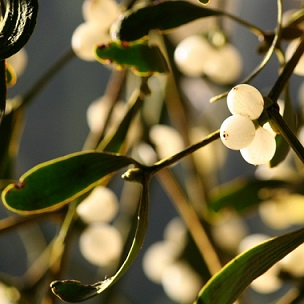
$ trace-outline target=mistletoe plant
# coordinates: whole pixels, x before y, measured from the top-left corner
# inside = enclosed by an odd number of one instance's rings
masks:
[[[25,94],[11,99],[7,99],[7,87],[15,84],[17,71],[11,56],[18,56],[33,32],[38,11],[37,0],[1,0],[0,71],[0,181],[2,204],[15,214],[0,220],[1,233],[31,222],[41,221],[47,217],[60,222],[59,231],[22,278],[15,278],[3,273],[0,278],[5,291],[5,303],[54,303],[57,298],[69,302],[81,302],[105,293],[109,304],[116,289],[112,287],[131,267],[143,246],[148,225],[150,181],[156,176],[170,197],[180,216],[178,221],[169,225],[165,240],[146,250],[143,263],[144,272],[152,281],[162,284],[168,296],[175,302],[211,304],[251,303],[244,292],[249,285],[259,291],[273,292],[292,280],[292,286],[280,298],[278,303],[300,303],[303,298],[303,250],[301,245],[304,241],[303,188],[303,171],[304,149],[301,143],[302,112],[296,112],[289,88],[292,74],[304,75],[304,59],[303,8],[284,12],[282,0],[277,1],[277,26],[271,31],[265,31],[241,18],[214,6],[212,1],[190,2],[182,0],[164,1],[123,1],[119,4],[111,0],[83,0],[83,22],[72,35],[72,51],[66,55]],[[24,114],[24,110],[55,74],[75,55],[86,62],[95,60],[110,67],[112,74],[105,94],[88,109],[88,123],[91,131],[82,151],[70,154],[36,165],[16,180],[14,170],[22,129],[20,122]],[[200,80],[211,88],[217,88],[211,99],[211,107],[221,103],[230,110],[231,115],[223,118],[224,110],[219,112],[220,122],[215,119],[195,128],[199,135],[193,141],[192,134],[197,116],[190,109],[189,101],[193,96],[184,85],[195,79]],[[240,79],[242,65],[240,53],[230,42],[222,22],[225,18],[242,26],[257,37],[258,51],[262,57],[261,63],[244,79]],[[82,282],[81,278],[69,279],[63,267],[72,251],[75,234],[79,239],[80,251],[87,260],[106,272],[106,279],[90,282]],[[226,149],[239,150],[247,166],[257,166],[257,177],[239,179],[223,184],[217,179],[217,173],[223,166],[223,156]],[[242,229],[249,211],[258,213],[261,218],[274,229],[285,229],[279,236],[261,239],[245,246],[247,239]],[[251,84],[260,74],[274,56],[280,64],[276,80],[268,92]],[[111,189],[111,180],[120,175],[136,207],[122,204],[126,197],[122,195],[120,206],[116,195]],[[201,31],[187,32],[187,38],[174,38],[173,34],[194,21],[215,19],[212,26],[202,26]],[[260,174],[261,168],[272,174],[272,178],[266,179]],[[199,98],[202,104],[208,102],[203,94]],[[227,226],[235,220],[239,226]],[[281,174],[275,173],[278,168],[285,171]],[[136,182],[140,187],[131,187]]]

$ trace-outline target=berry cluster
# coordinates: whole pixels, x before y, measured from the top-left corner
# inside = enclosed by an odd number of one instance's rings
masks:
[[[119,5],[113,0],[84,0],[82,8],[82,14],[85,22],[79,25],[75,30],[72,36],[72,47],[76,55],[81,59],[87,61],[95,61],[95,56],[94,49],[96,45],[104,44],[110,41],[109,29],[114,21],[116,20],[120,12]]]
[[[275,135],[270,131],[262,127],[255,123],[263,111],[264,105],[264,99],[260,92],[253,86],[246,84],[241,84],[236,86],[228,93],[227,100],[227,104],[232,116],[228,117],[222,124],[220,130],[220,137],[225,146],[234,150],[240,150],[242,157],[249,163],[255,165],[265,164],[271,160],[275,153],[276,147]]]
[[[80,235],[79,243],[80,251],[84,258],[92,264],[102,267],[110,267],[117,262],[123,249],[123,239],[118,229],[110,223],[116,216],[118,211],[118,200],[114,192],[109,188],[101,186],[97,186],[77,207],[77,213],[81,220],[88,225]]]
[[[200,35],[191,35],[180,42],[177,46],[174,53],[174,59],[177,66],[184,75],[191,77],[199,77],[203,75],[207,76],[212,81],[218,84],[223,85],[230,84],[236,81],[240,76],[242,69],[242,59],[237,49],[232,45],[226,42],[222,45],[217,47],[212,45],[207,39]]]

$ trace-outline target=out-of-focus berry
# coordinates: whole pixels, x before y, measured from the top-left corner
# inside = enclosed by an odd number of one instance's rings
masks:
[[[213,50],[206,39],[198,35],[193,35],[186,38],[179,43],[175,50],[174,55],[174,59],[177,65],[181,72],[188,76],[192,77],[203,76],[204,72],[205,65],[209,59],[210,54]]]
[[[118,202],[117,198],[115,194],[111,189],[101,186],[97,186],[77,207],[77,212],[80,217],[83,221],[87,223],[102,222],[108,222],[112,220],[116,215],[118,211]]]
[[[122,238],[118,230],[114,227],[107,224],[101,223],[96,223],[88,226],[83,232],[80,237],[79,244],[80,250],[85,259],[91,263],[97,266],[101,266],[105,267],[113,265],[113,263],[117,262],[120,257],[123,247],[123,243]]]

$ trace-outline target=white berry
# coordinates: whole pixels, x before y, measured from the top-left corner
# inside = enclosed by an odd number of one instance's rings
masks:
[[[121,235],[118,230],[114,227],[107,224],[100,223],[89,225],[80,236],[79,244],[80,250],[85,259],[86,259],[91,263],[98,266],[110,266],[119,259],[123,248],[123,241]]]
[[[18,76],[22,75],[27,65],[28,60],[28,56],[26,50],[23,48],[16,53],[7,59],[8,63],[12,66],[17,76]]]
[[[212,51],[212,48],[206,40],[202,37],[198,35],[193,35],[186,38],[179,43],[175,50],[174,55],[174,60],[181,72],[188,76],[192,77],[196,77],[200,76],[204,74],[204,69],[205,65],[208,60],[208,57]]]
[[[250,119],[254,120],[258,118],[261,114],[264,108],[264,101],[263,97],[259,91],[254,87],[250,85],[246,84],[239,84],[230,90],[227,97],[227,104],[229,109],[232,114],[236,114],[247,115]]]
[[[276,143],[275,138],[271,132],[261,127],[256,130],[256,134],[253,140],[250,145],[240,150],[242,157],[249,163],[255,165],[259,165],[268,163],[273,157],[275,153],[276,149]]]
[[[241,74],[242,70],[242,58],[238,50],[232,44],[227,44],[222,47],[218,49],[213,49],[213,51],[210,55],[205,63],[204,68],[204,74],[212,81],[216,83],[221,85],[225,85],[233,83],[238,80]]]
[[[104,222],[111,221],[117,215],[118,207],[118,201],[116,196],[114,192],[110,189],[106,187],[101,186],[97,186],[77,207],[77,212],[80,217],[83,221],[87,223],[100,222]]]
[[[105,28],[108,29],[118,16],[120,12],[119,6],[116,1],[112,0],[84,0],[82,7],[82,11],[83,17],[85,21],[92,21],[97,22],[104,25]]]
[[[224,120],[220,128],[220,136],[223,144],[229,148],[234,150],[238,150],[247,147],[251,143],[255,136],[255,128],[254,124],[249,117],[237,114],[231,116]]]
[[[73,50],[78,57],[83,60],[88,61],[94,61],[96,56],[94,49],[97,45],[102,44],[108,43],[111,39],[104,29],[99,23],[91,22],[86,22],[79,25],[75,30],[72,36],[72,40],[71,42]]]

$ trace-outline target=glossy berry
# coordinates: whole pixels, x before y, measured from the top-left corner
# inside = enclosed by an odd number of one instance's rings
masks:
[[[255,165],[259,165],[267,163],[272,159],[275,153],[276,149],[276,143],[275,138],[271,132],[261,127],[256,130],[256,134],[251,144],[244,148],[240,150],[242,157],[249,163]]]
[[[229,148],[234,150],[238,150],[247,147],[251,143],[255,136],[255,128],[254,124],[249,117],[237,114],[231,116],[224,120],[220,128],[220,136],[223,144]]]
[[[229,109],[232,114],[239,114],[248,116],[250,119],[254,120],[258,118],[261,114],[264,108],[264,101],[263,97],[259,91],[254,87],[250,85],[246,84],[239,84],[230,90],[227,97],[227,104]]]

